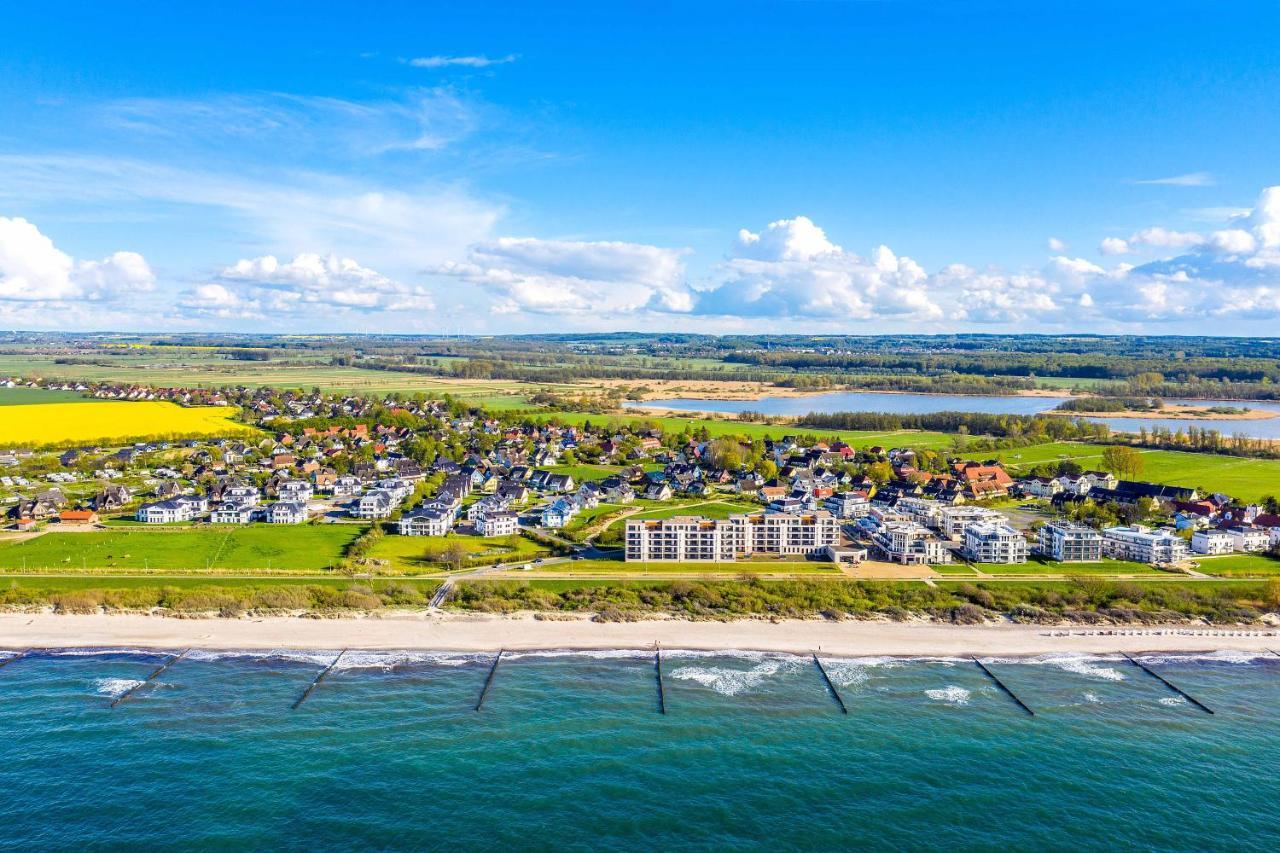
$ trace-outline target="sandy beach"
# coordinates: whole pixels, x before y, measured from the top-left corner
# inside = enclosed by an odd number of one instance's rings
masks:
[[[956,626],[946,624],[811,620],[696,622],[670,619],[623,623],[596,623],[585,619],[539,621],[531,615],[503,616],[412,613],[374,618],[317,619],[284,617],[233,619],[181,619],[142,615],[71,615],[0,613],[0,649],[88,647],[239,649],[414,649],[464,651],[645,648],[658,643],[667,648],[706,650],[727,649],[803,653],[819,650],[836,655],[1032,655],[1059,652],[1102,653],[1110,652],[1239,650],[1264,652],[1280,644],[1280,628],[1235,629],[1170,626],[1158,628],[1099,628],[1012,625]]]

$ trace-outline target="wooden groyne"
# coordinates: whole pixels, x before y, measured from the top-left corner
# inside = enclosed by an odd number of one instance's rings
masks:
[[[493,683],[501,660],[505,650],[500,650],[495,659],[490,669],[481,691],[474,709],[477,713],[481,710]]]
[[[347,650],[343,649],[328,666],[323,669],[308,686],[291,707],[294,711],[303,704],[339,662],[345,654]]]
[[[824,666],[816,653],[812,655],[813,661],[823,680],[830,694],[842,712],[847,715],[849,711],[843,699]]]
[[[113,700],[109,707],[113,708],[126,701],[143,688],[150,684],[169,668],[187,656],[191,650],[187,649],[177,655],[173,656],[162,664],[142,681],[132,687]]]
[[[980,660],[975,655],[973,659],[975,663],[997,686],[1001,690],[1007,695],[1029,716],[1035,716],[1035,712],[1024,702],[997,676]]]
[[[1126,653],[1121,652],[1124,657],[1136,666],[1163,684],[1172,691],[1179,695],[1204,712],[1211,715],[1216,714],[1213,710],[1147,666]]]
[[[0,668],[4,668],[10,664],[27,657],[33,653],[33,650],[29,649],[25,649],[18,652],[12,656],[0,661]]]
[[[667,713],[665,701],[665,691],[660,646],[655,650],[655,673],[658,695],[659,708],[660,712],[665,715]]]

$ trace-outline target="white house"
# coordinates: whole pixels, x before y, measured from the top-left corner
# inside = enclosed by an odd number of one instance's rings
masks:
[[[1259,528],[1243,527],[1239,528],[1233,528],[1228,531],[1231,536],[1234,550],[1242,552],[1258,552],[1266,550],[1270,543],[1270,535],[1267,530]]]
[[[405,514],[397,523],[397,530],[401,535],[412,536],[444,536],[449,532],[453,519],[452,514],[439,508],[433,507],[428,507]]]
[[[361,496],[355,507],[355,516],[364,519],[376,519],[389,517],[395,504],[390,493],[380,489],[375,489]]]
[[[307,512],[305,503],[290,501],[278,501],[267,508],[267,521],[272,524],[299,524],[305,522],[307,518]]]
[[[499,511],[485,514],[476,525],[477,532],[483,537],[495,537],[515,534],[518,530],[518,523],[519,517],[518,513],[509,511]]]
[[[304,504],[313,498],[313,488],[309,482],[302,480],[289,480],[280,484],[277,490],[279,500]]]
[[[541,517],[542,526],[556,529],[564,527],[578,512],[578,508],[570,501],[561,498],[544,508]]]
[[[167,523],[190,520],[208,511],[207,497],[183,495],[170,499],[147,504],[139,508],[135,516],[138,521],[151,524]]]
[[[247,504],[231,503],[224,503],[212,511],[210,522],[216,524],[247,524],[252,520],[253,508]]]
[[[929,564],[950,562],[950,554],[945,543],[936,537],[933,532],[926,527],[913,521],[884,523],[871,537],[890,560],[904,564]]]
[[[258,505],[260,501],[260,494],[257,488],[250,486],[231,486],[222,491],[222,500],[227,504],[235,504],[252,507]]]
[[[1194,531],[1190,541],[1192,551],[1198,554],[1208,555],[1227,554],[1234,550],[1233,538],[1227,531],[1219,529],[1206,529]]]
[[[860,518],[866,516],[870,509],[869,501],[863,495],[851,492],[832,494],[824,500],[824,508],[838,518],[845,519]]]

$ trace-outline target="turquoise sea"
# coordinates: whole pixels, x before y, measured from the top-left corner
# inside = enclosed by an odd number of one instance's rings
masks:
[[[1121,657],[1058,656],[987,663],[1037,714],[1028,717],[968,659],[824,659],[850,713],[843,715],[810,658],[768,654],[664,652],[666,715],[660,713],[653,652],[509,654],[502,659],[482,710],[474,711],[492,655],[349,653],[297,710],[290,707],[335,653],[192,653],[113,709],[110,702],[166,660],[152,651],[100,650],[36,653],[0,668],[0,845],[7,848],[274,849],[794,849],[1275,850],[1280,843],[1280,657],[1233,654],[1142,656],[1142,661],[1217,712],[1207,715]]]

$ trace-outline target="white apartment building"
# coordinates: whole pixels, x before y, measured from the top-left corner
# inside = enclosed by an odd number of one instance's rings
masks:
[[[823,503],[824,508],[838,518],[845,519],[854,519],[864,517],[870,512],[870,503],[863,495],[848,492],[834,494],[825,499]]]
[[[1265,529],[1257,528],[1235,528],[1228,531],[1231,537],[1234,550],[1242,552],[1258,552],[1266,550],[1270,544],[1270,534]]]
[[[1006,523],[1006,518],[1000,513],[988,508],[979,506],[962,504],[944,506],[940,511],[940,522],[937,526],[947,539],[958,541],[963,540],[965,528],[971,524],[981,522]]]
[[[1092,528],[1063,521],[1053,521],[1042,526],[1038,533],[1037,551],[1053,560],[1060,562],[1101,562],[1103,551],[1103,539],[1101,534]]]
[[[882,525],[871,537],[889,560],[905,564],[929,564],[950,562],[950,553],[946,546],[930,529],[917,523],[909,522],[895,522]]]
[[[1215,555],[1231,553],[1234,549],[1233,537],[1227,531],[1219,529],[1196,530],[1191,537],[1191,548],[1194,553],[1205,555]]]
[[[1104,553],[1113,558],[1153,564],[1173,563],[1185,558],[1188,553],[1186,542],[1167,529],[1153,530],[1141,525],[1108,527],[1102,531],[1104,543]]]
[[[754,553],[769,553],[787,555],[806,555],[822,553],[828,546],[840,543],[839,521],[827,511],[819,511],[802,515],[757,513],[716,520],[695,516],[684,516],[655,520],[631,520],[627,522],[625,559],[629,561],[729,562]]]
[[[397,523],[398,534],[409,536],[443,536],[448,533],[454,519],[452,513],[437,507],[429,507],[405,514]]]
[[[355,508],[355,516],[364,519],[375,519],[388,517],[399,502],[389,492],[379,489],[368,492],[360,497],[359,501]]]
[[[307,512],[305,503],[293,501],[279,501],[267,506],[266,517],[269,524],[301,524],[307,520]]]
[[[894,509],[911,521],[928,527],[937,528],[941,527],[943,506],[939,501],[924,498],[912,497],[902,497],[894,504]]]
[[[512,535],[518,532],[518,523],[519,517],[518,513],[510,511],[486,512],[476,523],[476,530],[481,536],[492,537]]]
[[[218,524],[247,524],[252,520],[253,508],[247,504],[224,503],[213,510],[210,519],[211,523]]]
[[[980,521],[968,525],[964,532],[964,553],[971,561],[983,563],[1013,564],[1026,563],[1028,549],[1025,537],[1009,524],[989,521]]]

